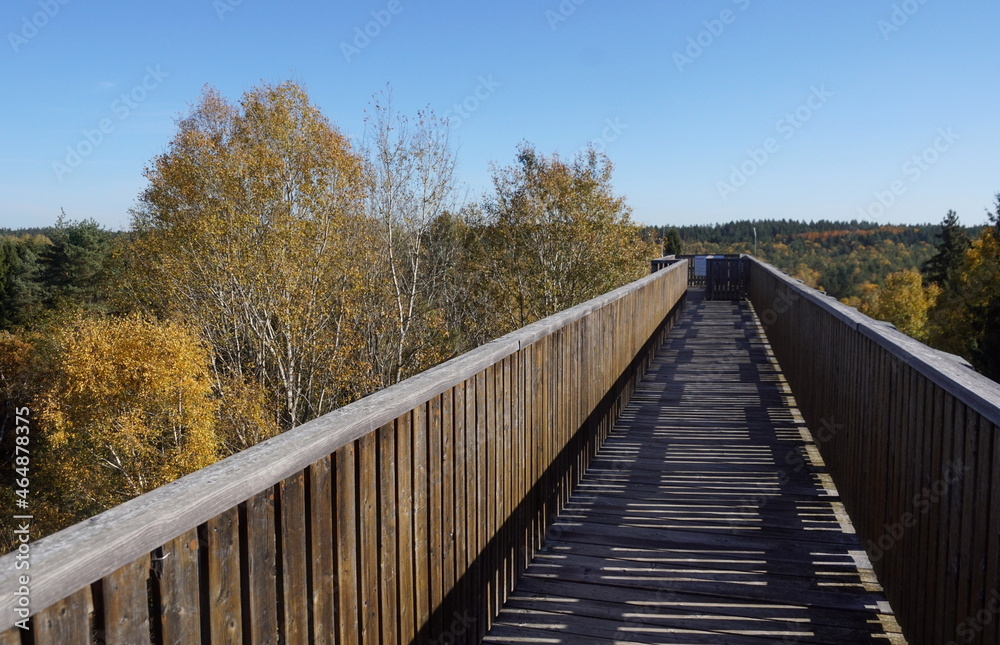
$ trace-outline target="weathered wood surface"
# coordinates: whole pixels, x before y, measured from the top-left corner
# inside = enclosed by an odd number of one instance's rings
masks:
[[[973,372],[962,360],[932,349],[798,282],[762,263],[752,259],[751,299],[806,420],[826,434],[819,446],[907,638],[914,643],[997,643],[1000,618],[1000,494],[1000,385]]]
[[[672,322],[686,289],[683,263],[527,327],[426,372],[32,545],[32,601],[41,635],[86,634],[90,629],[110,642],[136,642],[145,636],[154,642],[330,642],[347,643],[476,642],[521,574],[556,512],[562,508],[604,433],[620,410]],[[0,560],[0,613],[14,602],[13,559]],[[581,388],[580,374],[602,387]]]
[[[811,438],[746,304],[698,301],[690,296],[687,308],[567,506],[549,531],[549,541],[525,572],[485,641],[505,643],[738,643],[812,642],[821,643],[903,642]]]

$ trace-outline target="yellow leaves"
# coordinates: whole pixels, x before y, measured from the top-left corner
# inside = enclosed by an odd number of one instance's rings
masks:
[[[494,171],[495,196],[484,206],[492,219],[483,239],[486,247],[483,259],[490,266],[481,268],[493,291],[492,298],[503,309],[507,309],[508,328],[518,327],[600,294],[640,276],[648,270],[647,259],[659,254],[654,244],[642,242],[638,229],[631,221],[631,210],[622,198],[614,195],[610,185],[612,166],[607,158],[591,150],[567,164],[557,156],[545,157],[526,144],[519,148],[518,165]]]
[[[220,404],[217,413],[218,422],[216,431],[221,449],[226,455],[238,452],[278,434],[280,428],[276,410],[280,407],[262,386],[253,381],[241,379],[232,375],[222,376],[218,392]]]
[[[282,406],[281,425],[288,428],[347,401],[341,380],[356,382],[363,379],[363,365],[343,350],[353,346],[355,330],[339,323],[347,308],[357,308],[358,268],[375,262],[370,246],[359,242],[359,232],[365,228],[361,202],[363,188],[362,161],[295,83],[260,86],[245,94],[238,105],[229,105],[215,90],[207,90],[190,115],[180,122],[178,135],[146,174],[150,182],[132,219],[138,233],[135,265],[159,311],[170,318],[188,320],[213,347],[216,369],[224,379],[248,380],[276,394],[272,403]],[[238,438],[250,431],[234,431]]]
[[[874,318],[890,322],[903,333],[922,341],[926,340],[929,332],[927,328],[928,312],[935,304],[942,291],[935,283],[924,287],[921,274],[915,270],[907,270],[888,274],[884,286],[865,285],[858,307],[859,311]]]
[[[137,315],[122,319],[74,319],[57,331],[50,379],[37,401],[40,427],[46,430],[45,455],[39,459],[43,474],[58,482],[57,497],[81,518],[142,493],[217,460],[218,454],[214,430],[216,406],[212,393],[208,350],[190,331],[180,325],[156,322]]]

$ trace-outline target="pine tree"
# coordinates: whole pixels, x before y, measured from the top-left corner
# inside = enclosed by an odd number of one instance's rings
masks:
[[[970,246],[970,240],[959,223],[957,213],[950,209],[942,222],[942,231],[935,237],[940,240],[936,245],[937,253],[924,263],[921,270],[927,280],[937,284],[946,289],[952,288],[957,271],[961,268],[965,254]]]
[[[42,258],[45,267],[42,276],[48,306],[55,308],[69,304],[94,306],[97,300],[105,267],[110,257],[111,234],[93,220],[69,222],[63,212],[57,221],[57,226],[51,234],[52,245],[47,248]]]
[[[663,245],[663,251],[664,255],[677,255],[683,253],[683,242],[677,229],[672,227],[665,235]]]

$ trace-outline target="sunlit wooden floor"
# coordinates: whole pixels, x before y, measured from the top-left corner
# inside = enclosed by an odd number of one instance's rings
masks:
[[[588,474],[484,640],[496,643],[722,643],[731,644],[904,642],[818,453],[746,302],[704,302],[698,292],[689,293],[688,305],[662,351]]]

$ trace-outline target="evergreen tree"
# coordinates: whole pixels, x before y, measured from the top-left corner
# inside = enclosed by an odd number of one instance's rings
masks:
[[[48,239],[41,236],[25,237],[0,237],[0,329],[10,330],[18,326],[32,323],[42,309],[43,291],[40,257],[48,243]]]
[[[964,230],[960,225],[957,214],[954,210],[949,210],[942,223],[942,230],[935,238],[941,240],[936,244],[937,253],[922,265],[921,270],[927,280],[938,284],[946,289],[951,287],[957,272],[961,267],[966,253],[970,246],[970,241]]]
[[[663,251],[664,255],[680,255],[683,251],[683,242],[677,229],[672,227],[666,234],[663,244]]]
[[[44,268],[42,279],[45,287],[47,304],[53,308],[68,305],[94,306],[97,301],[105,266],[110,258],[111,234],[94,221],[68,222],[63,211],[57,221],[57,225],[51,234],[52,244],[43,255]]]

